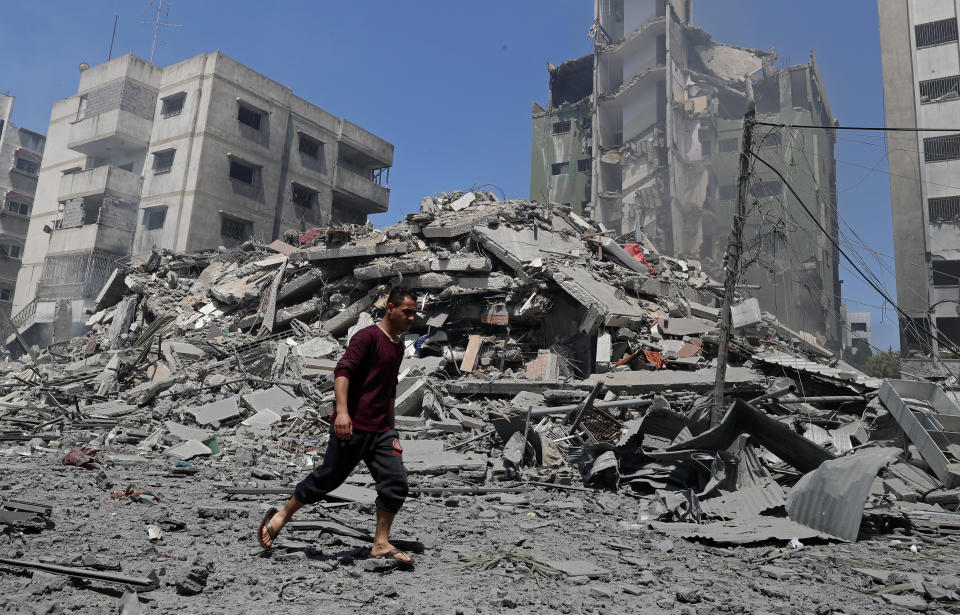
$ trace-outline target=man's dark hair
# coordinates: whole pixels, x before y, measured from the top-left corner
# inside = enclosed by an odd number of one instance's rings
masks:
[[[416,294],[410,290],[400,286],[396,286],[391,289],[387,299],[387,303],[396,306],[400,305],[406,297],[410,297],[415,303],[418,299]]]

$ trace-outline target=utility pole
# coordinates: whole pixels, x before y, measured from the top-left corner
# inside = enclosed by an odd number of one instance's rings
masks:
[[[731,326],[731,304],[735,291],[742,246],[742,234],[746,211],[746,205],[749,194],[750,167],[752,140],[756,109],[751,79],[748,75],[746,79],[746,92],[747,98],[744,118],[739,170],[737,209],[734,217],[725,260],[725,277],[720,319],[720,333],[713,401],[710,417],[711,426],[718,425],[725,411],[723,403]]]

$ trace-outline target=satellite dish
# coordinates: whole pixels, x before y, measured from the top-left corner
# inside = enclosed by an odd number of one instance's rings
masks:
[[[90,68],[90,65],[86,62],[81,62],[79,65],[79,71],[82,72]]]

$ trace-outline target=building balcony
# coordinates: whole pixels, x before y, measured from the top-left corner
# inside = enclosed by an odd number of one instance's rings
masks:
[[[112,166],[103,166],[72,174],[63,175],[60,181],[57,200],[62,202],[73,199],[108,194],[129,202],[138,202],[141,189],[141,179],[137,174]]]
[[[334,171],[334,177],[333,186],[335,194],[340,197],[354,207],[366,213],[382,213],[387,211],[389,200],[389,189],[379,185],[367,178],[338,165]]]
[[[350,150],[352,156],[369,159],[372,167],[389,167],[393,165],[394,148],[392,144],[345,120],[341,120],[340,127],[340,134],[338,138],[341,150]]]
[[[122,109],[116,109],[77,121],[71,125],[68,136],[67,147],[82,154],[99,158],[125,156],[140,150],[145,150],[149,145],[153,122]]]

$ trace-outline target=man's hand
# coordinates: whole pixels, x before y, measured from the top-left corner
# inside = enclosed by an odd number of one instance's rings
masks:
[[[346,411],[338,411],[334,423],[334,429],[335,435],[343,440],[349,440],[352,434],[352,421],[349,415]]]

